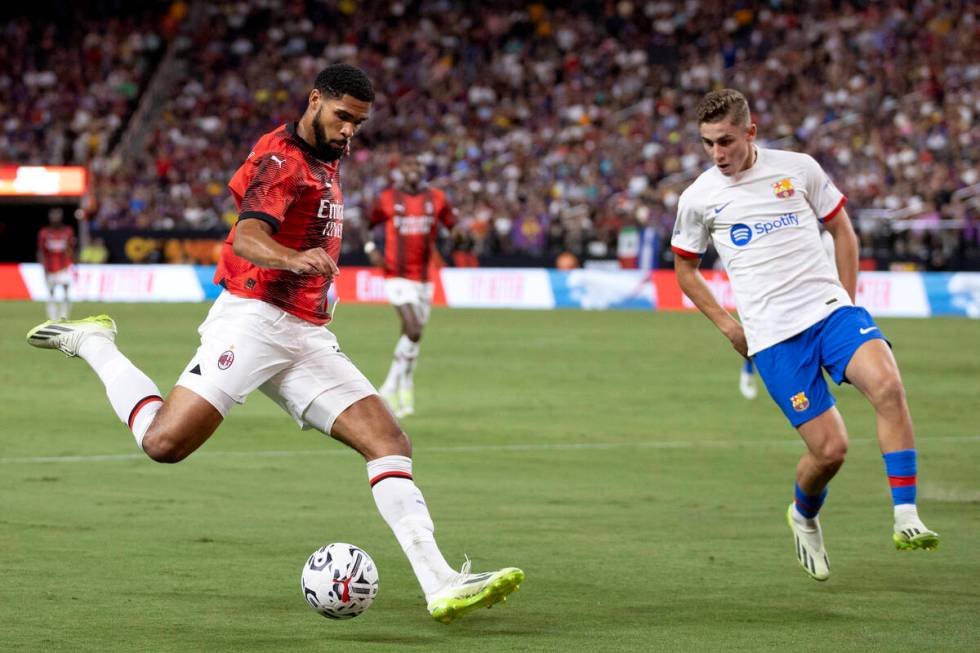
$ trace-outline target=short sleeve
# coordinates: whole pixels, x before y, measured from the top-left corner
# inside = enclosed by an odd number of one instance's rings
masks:
[[[295,200],[300,190],[303,174],[302,166],[290,157],[275,153],[269,153],[261,156],[255,163],[256,169],[243,194],[239,219],[260,219],[268,223],[277,231],[284,220],[288,209]]]
[[[698,258],[706,251],[709,239],[709,233],[704,221],[702,212],[689,199],[682,195],[678,204],[678,210],[671,240],[671,248],[675,254],[684,258]]]
[[[388,218],[388,213],[384,207],[388,194],[387,192],[382,192],[378,197],[369,215],[369,222],[372,227],[385,222]]]
[[[440,193],[439,212],[437,217],[440,223],[444,225],[447,228],[452,228],[456,223],[456,214],[445,193]]]
[[[802,172],[807,199],[820,222],[825,222],[833,218],[846,203],[846,198],[834,184],[830,178],[815,159],[804,154]]]

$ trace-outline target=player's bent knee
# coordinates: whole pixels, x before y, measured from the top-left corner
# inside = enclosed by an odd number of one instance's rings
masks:
[[[837,469],[843,465],[848,451],[848,444],[846,439],[842,438],[834,438],[826,443],[821,449],[819,459],[820,465],[827,469]]]
[[[905,405],[905,392],[903,384],[900,378],[895,374],[889,374],[877,382],[871,394],[871,401],[876,408],[880,407],[885,408]]]
[[[414,343],[418,343],[421,339],[422,335],[422,332],[421,328],[414,327],[410,327],[405,330],[405,335],[408,339]]]
[[[155,434],[149,433],[143,438],[142,447],[147,456],[156,462],[171,464],[178,463],[187,457],[191,452],[179,442],[165,436],[155,436]]]

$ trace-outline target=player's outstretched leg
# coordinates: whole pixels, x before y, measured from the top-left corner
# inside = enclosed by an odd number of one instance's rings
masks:
[[[159,390],[153,382],[118,350],[114,342],[117,331],[115,323],[108,315],[99,315],[73,321],[47,321],[31,329],[27,335],[28,343],[38,348],[59,350],[69,357],[80,357],[88,363],[104,383],[109,400],[119,419],[130,428],[138,445],[142,448],[143,437],[163,403]]]
[[[745,359],[740,371],[739,382],[739,388],[740,392],[744,398],[751,400],[756,398],[758,393],[754,370],[754,366],[751,359]]]
[[[890,349],[883,339],[873,339],[865,342],[855,351],[846,368],[846,376],[868,399],[875,409],[879,444],[882,452],[893,501],[894,526],[892,538],[897,550],[932,550],[939,546],[940,536],[924,525],[918,515],[916,501],[917,473],[917,456],[912,422],[897,364]]]
[[[334,421],[335,409],[326,395],[320,395],[304,413],[304,421],[355,449],[365,457],[370,485],[378,510],[391,529],[409,561],[425,595],[430,614],[441,623],[449,623],[480,607],[488,607],[505,600],[507,596],[517,590],[524,577],[524,571],[511,567],[480,574],[470,574],[468,560],[460,573],[453,570],[445,560],[434,539],[434,525],[422,494],[414,483],[410,442],[376,395],[367,396],[344,409]]]

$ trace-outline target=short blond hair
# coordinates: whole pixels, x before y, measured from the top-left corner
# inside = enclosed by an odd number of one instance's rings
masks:
[[[743,94],[736,90],[728,88],[710,92],[704,96],[697,106],[698,125],[705,123],[716,123],[728,118],[732,124],[748,128],[750,124],[750,112],[748,103]]]

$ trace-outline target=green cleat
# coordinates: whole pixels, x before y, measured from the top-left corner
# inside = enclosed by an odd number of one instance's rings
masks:
[[[934,550],[939,547],[940,539],[938,534],[928,529],[920,523],[921,528],[913,526],[893,532],[893,541],[897,550]]]
[[[29,344],[35,347],[47,349],[58,349],[69,357],[77,356],[80,345],[87,338],[94,335],[104,337],[113,342],[117,331],[114,320],[107,315],[103,314],[72,321],[65,320],[47,321],[31,329],[27,334],[27,340]]]
[[[464,616],[471,611],[483,607],[489,608],[495,604],[506,600],[507,596],[518,590],[525,577],[524,572],[517,568],[509,567],[497,571],[478,574],[469,574],[470,563],[467,559],[458,578],[442,590],[432,595],[428,602],[428,609],[433,618],[442,623],[447,624]]]

